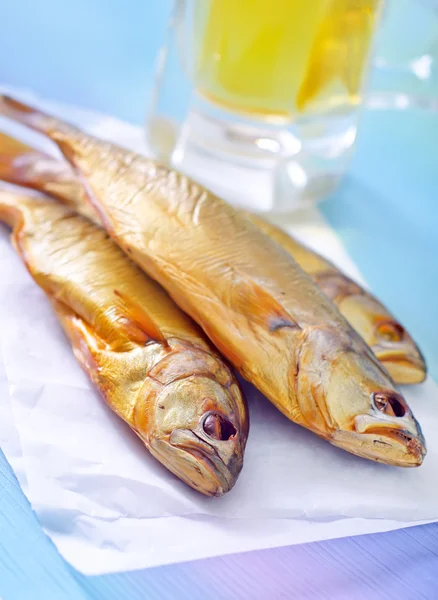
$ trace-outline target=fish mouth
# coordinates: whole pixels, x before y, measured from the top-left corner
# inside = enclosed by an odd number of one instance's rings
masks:
[[[419,350],[414,351],[410,348],[405,349],[397,348],[387,348],[379,344],[371,347],[377,358],[384,366],[392,377],[397,383],[406,385],[422,383],[426,379],[427,369],[425,361]]]
[[[391,440],[403,445],[411,456],[414,463],[421,464],[423,460],[426,450],[423,442],[406,430],[402,430],[391,428],[377,428],[373,429],[367,430],[367,435],[374,435],[376,439],[380,437],[380,443],[384,443],[388,444],[388,440]]]
[[[421,465],[427,452],[425,441],[420,428],[412,416],[408,419],[400,418],[401,423],[397,423],[391,420],[381,420],[369,415],[360,415],[355,418],[354,431],[336,431],[331,442],[335,445],[343,448],[356,455],[395,466],[406,467],[415,467]]]
[[[203,487],[203,491],[209,495],[219,497],[231,490],[235,483],[235,479],[232,475],[226,468],[225,464],[223,463],[218,467],[218,462],[202,452],[179,445],[178,448],[194,457],[198,464],[202,464],[202,468],[200,469],[204,482],[208,485]],[[191,484],[192,486],[197,482],[192,479]]]
[[[405,430],[399,430],[391,428],[379,428],[374,432],[369,430],[365,433],[349,432],[336,432],[331,440],[332,444],[360,457],[372,460],[393,466],[404,467],[420,467],[426,454],[426,447],[423,439],[412,435],[411,433]]]
[[[234,451],[228,459],[224,460],[220,455],[220,451],[199,436],[194,431],[178,429],[171,433],[168,444],[178,452],[181,460],[178,475],[192,487],[208,496],[220,496],[231,490],[235,483],[242,467],[243,458],[238,450]],[[221,442],[226,445],[229,442]]]

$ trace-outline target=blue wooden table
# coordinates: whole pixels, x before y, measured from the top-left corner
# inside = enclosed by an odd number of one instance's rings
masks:
[[[0,596],[3,600],[166,599],[254,599],[299,598],[348,600],[391,599],[438,599],[438,524],[393,532],[237,555],[131,573],[99,577],[84,577],[66,564],[41,529],[4,456],[0,452]],[[364,119],[357,153],[348,177],[336,195],[323,203],[320,209],[337,232],[370,285],[414,333],[425,352],[433,378],[438,379],[438,329],[437,320],[438,276],[438,114],[411,110],[402,112],[369,112]],[[151,85],[154,55],[162,37],[169,6],[168,0],[133,0],[123,3],[112,0],[77,0],[73,2],[19,0],[2,5],[0,48],[0,83],[30,88],[41,95],[110,113],[140,124],[143,120],[148,90]]]

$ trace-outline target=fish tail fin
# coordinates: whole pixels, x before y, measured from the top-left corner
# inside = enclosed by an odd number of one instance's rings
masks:
[[[55,198],[93,221],[98,221],[98,216],[89,203],[80,181],[68,162],[56,159],[17,140],[5,134],[0,132],[0,180],[16,185],[41,192]]]
[[[77,127],[61,119],[6,95],[0,95],[0,114],[29,128],[47,137],[55,143],[67,160],[73,167],[77,167],[77,162],[80,158],[85,157],[92,151],[95,145],[101,144],[100,140],[96,140],[93,136],[87,134]]]
[[[90,203],[95,218],[109,230],[113,227],[92,191],[88,181],[92,174],[90,165],[95,165],[93,169],[99,177],[109,169],[115,169],[113,158],[109,159],[108,147],[112,145],[82,131],[78,128],[66,122],[8,96],[0,95],[0,114],[20,123],[46,136],[56,144],[66,159],[78,174],[85,193],[81,199],[81,204]],[[122,150],[122,154],[126,151]]]
[[[0,114],[29,128],[47,137],[57,144],[61,151],[69,161],[73,163],[73,158],[81,154],[81,148],[88,137],[81,130],[65,121],[27,104],[6,95],[0,95]]]
[[[41,152],[32,148],[21,142],[3,133],[0,133],[0,179],[9,183],[42,191],[44,190],[44,181],[40,175],[37,166],[38,160],[51,161],[52,159]]]
[[[78,131],[78,129],[64,121],[48,114],[38,109],[6,95],[0,95],[0,114],[5,116],[51,138],[56,142],[58,138],[62,139],[62,136],[71,135]]]

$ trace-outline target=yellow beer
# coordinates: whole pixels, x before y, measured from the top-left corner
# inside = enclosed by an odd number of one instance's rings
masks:
[[[200,94],[220,106],[237,112],[273,120],[289,120],[300,114],[358,102],[372,34],[382,0],[197,0],[195,11],[195,84]]]

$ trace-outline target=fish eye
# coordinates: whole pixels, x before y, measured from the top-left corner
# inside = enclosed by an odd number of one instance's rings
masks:
[[[380,337],[387,341],[392,342],[396,342],[401,341],[404,333],[404,330],[402,326],[396,322],[392,321],[386,321],[379,324],[377,328],[377,332]]]
[[[211,438],[222,441],[226,441],[234,437],[237,433],[235,426],[225,417],[217,413],[209,412],[204,418],[202,426],[205,433]]]
[[[407,407],[401,395],[395,392],[376,392],[372,394],[372,400],[375,408],[384,414],[396,417],[403,417],[408,411]]]

